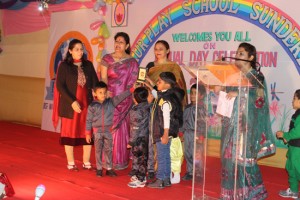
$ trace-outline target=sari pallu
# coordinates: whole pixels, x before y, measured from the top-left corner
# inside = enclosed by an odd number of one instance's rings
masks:
[[[259,200],[267,198],[267,192],[263,183],[261,173],[257,164],[258,159],[275,153],[275,138],[272,132],[269,114],[269,108],[266,83],[264,86],[264,97],[265,103],[261,108],[257,108],[255,104],[257,99],[257,88],[260,88],[260,84],[254,76],[259,72],[252,70],[246,74],[246,75],[252,86],[248,89],[242,89],[235,100],[234,107],[231,118],[223,117],[222,122],[221,145],[221,158],[222,166],[221,189],[221,200],[238,199],[248,200],[259,199]],[[227,88],[227,92],[234,90],[237,91],[238,88],[230,87]]]
[[[130,96],[124,100],[115,108],[113,122],[113,165],[115,169],[123,169],[128,166],[129,158],[129,149],[128,151],[127,146],[129,139],[129,117],[128,112],[131,107],[132,103],[132,97]],[[112,96],[116,96],[125,91],[130,89],[137,80],[138,70],[138,65],[137,61],[133,58],[126,58],[116,62],[109,53],[102,58],[101,65],[107,67],[108,86],[108,90]]]

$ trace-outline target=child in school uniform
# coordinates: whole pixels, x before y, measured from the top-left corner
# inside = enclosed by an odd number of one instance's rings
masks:
[[[285,198],[289,198],[300,199],[299,195],[299,191],[300,171],[300,89],[299,89],[295,91],[295,92],[292,103],[293,105],[293,109],[295,109],[296,110],[292,117],[289,128],[288,132],[281,131],[277,131],[276,134],[277,138],[285,140],[283,141],[288,144],[288,148],[286,165],[286,169],[288,173],[289,177],[288,179],[289,183],[289,188],[286,190],[281,190],[279,193],[280,196]]]
[[[147,181],[152,182],[154,180],[155,176],[155,164],[156,162],[155,157],[156,147],[153,143],[153,139],[149,133],[148,153],[147,171],[148,172]],[[152,110],[153,102],[154,102],[154,98],[153,94],[152,94],[150,89],[148,87],[148,96],[147,100],[150,107],[150,111]],[[149,120],[149,126],[150,124],[150,118]]]
[[[131,148],[132,154],[133,155],[132,160],[132,172],[131,182],[128,183],[128,186],[133,188],[144,187],[146,183],[147,164],[148,156],[149,131],[150,106],[147,100],[148,94],[148,90],[144,87],[139,87],[134,90],[133,96],[133,100],[134,104],[130,112],[130,134],[129,143],[127,144],[127,148]]]
[[[147,186],[151,188],[162,188],[166,187],[171,186],[170,176],[171,172],[171,167],[170,148],[171,138],[177,137],[179,129],[182,125],[182,117],[183,111],[181,102],[183,97],[180,91],[181,89],[175,87],[176,85],[176,80],[175,75],[171,72],[162,72],[159,76],[157,83],[157,87],[158,93],[152,108],[151,114],[151,118],[150,133],[153,137],[153,141],[156,145],[157,151],[157,160],[158,166],[157,170],[156,179],[154,182],[148,184]]]
[[[191,103],[187,105],[184,111],[183,116],[183,124],[182,129],[184,140],[184,157],[186,161],[186,172],[182,179],[183,180],[193,180],[194,151],[194,146],[195,136],[194,138],[195,130],[195,119],[196,105],[197,85],[195,84],[191,86],[190,93],[190,99]],[[197,135],[196,137],[197,145],[199,148],[197,152],[199,155],[204,153],[201,144],[203,141],[206,129],[206,107],[204,102],[204,98],[206,94],[206,89],[203,84],[198,84],[198,97],[197,112],[198,110],[197,117]],[[201,158],[197,162],[197,171],[201,170],[203,166],[201,166],[203,156],[197,156],[197,158]]]
[[[101,81],[93,88],[93,95],[97,98],[89,105],[88,110],[86,122],[86,139],[87,143],[90,143],[92,139],[92,132],[94,135],[94,142],[96,162],[96,168],[97,166],[96,174],[99,178],[103,176],[103,168],[102,157],[104,154],[105,161],[106,175],[111,177],[118,176],[112,168],[112,154],[113,142],[112,131],[114,110],[116,106],[120,103],[127,97],[131,94],[129,90],[122,93],[112,98],[107,98],[107,84]]]

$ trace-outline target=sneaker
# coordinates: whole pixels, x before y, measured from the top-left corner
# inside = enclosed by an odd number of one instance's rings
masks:
[[[283,190],[279,191],[279,196],[286,198],[290,198],[297,199],[298,197],[298,192],[292,192],[289,187],[287,190]]]
[[[117,176],[117,175],[114,170],[110,169],[112,170],[107,170],[106,172],[106,176],[107,175],[111,177],[113,177]]]
[[[128,182],[128,186],[132,188],[138,188],[139,187],[140,188],[145,187],[145,182],[144,181],[142,182],[138,180],[134,181],[133,181],[129,183]]]
[[[163,189],[164,187],[164,181],[159,179],[157,179],[153,182],[148,184],[147,187],[152,188],[156,188]]]
[[[186,180],[192,180],[193,178],[193,176],[191,174],[187,173],[182,177],[182,180],[188,181]]]
[[[130,180],[132,182],[137,181],[139,179],[135,176],[137,175],[135,175],[131,177]]]
[[[77,171],[75,172],[79,171],[76,165],[67,165],[68,170],[71,171]]]
[[[138,181],[139,180],[136,175],[135,175],[131,177],[130,180],[131,182]],[[146,183],[146,178],[145,176],[142,182],[145,183]]]
[[[96,176],[100,177],[104,176],[102,174],[102,169],[100,170],[96,170]]]

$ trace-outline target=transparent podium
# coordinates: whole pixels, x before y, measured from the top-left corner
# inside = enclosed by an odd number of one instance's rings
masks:
[[[247,77],[241,72],[235,64],[226,62],[199,62],[197,66],[187,66],[183,67],[197,80],[197,92],[196,101],[194,146],[194,164],[192,192],[192,199],[200,200],[221,199],[221,195],[227,199],[241,199],[236,197],[242,196],[243,192],[248,192],[241,189],[245,183],[244,178],[246,167],[251,160],[248,159],[247,153],[251,152],[247,148],[247,136],[248,100],[249,90],[251,87],[250,81],[251,77],[247,73]],[[210,134],[211,128],[214,124],[219,126],[219,140],[212,140]],[[215,88],[219,88],[215,95],[219,99],[212,102],[213,95]],[[201,94],[200,87],[205,87],[206,95]],[[205,109],[205,116],[203,116],[203,109]]]

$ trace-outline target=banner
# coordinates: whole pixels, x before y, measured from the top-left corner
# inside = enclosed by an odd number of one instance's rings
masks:
[[[48,51],[48,59],[45,82],[45,90],[43,110],[42,129],[56,132],[60,132],[60,124],[56,130],[54,128],[52,122],[53,98],[54,84],[56,77],[56,72],[59,65],[63,60],[68,50],[68,46],[70,41],[75,38],[81,40],[84,45],[84,53],[88,60],[93,61],[96,69],[97,63],[94,58],[96,57],[95,53],[97,53],[97,48],[91,44],[91,40],[95,35],[98,31],[90,29],[90,24],[98,20],[99,16],[95,13],[90,10],[84,9],[86,10],[81,10],[65,12],[57,13],[52,14],[51,18],[50,33]]]
[[[136,58],[143,68],[154,59],[153,47],[156,41],[162,39],[169,42],[171,50],[171,59],[182,66],[188,88],[195,82],[184,68],[195,65],[200,61],[212,61],[224,57],[234,57],[238,45],[242,42],[252,43],[257,48],[257,60],[261,65],[261,71],[265,75],[268,88],[271,121],[274,134],[278,129],[287,131],[291,116],[294,112],[291,103],[295,90],[299,89],[300,57],[300,42],[299,24],[300,14],[293,8],[299,3],[295,0],[280,1],[274,0],[265,1],[261,0],[230,0],[202,1],[188,0],[176,1],[168,0],[162,1],[156,0],[149,3],[138,1],[128,6],[128,22],[126,27],[112,27],[110,23],[112,14],[109,8],[106,20],[112,36],[107,40],[105,48],[107,52],[113,52],[113,35],[120,31],[128,33],[131,39],[132,56]],[[99,16],[91,10],[81,10],[71,12],[55,13],[51,18],[49,49],[49,61],[55,45],[60,38],[70,30],[77,30],[88,40],[93,37],[88,25]],[[211,129],[210,137],[220,138],[220,126],[219,119],[211,118],[209,122]],[[51,109],[44,108],[42,128],[49,130],[49,116]],[[213,99],[213,95],[218,92],[219,88],[212,88],[210,95]],[[96,68],[95,58],[98,50],[92,47],[94,62]],[[51,90],[50,77],[46,82],[46,86]],[[45,105],[51,105],[51,100],[45,100]],[[284,146],[279,141],[277,146]],[[77,27],[73,28],[75,22]]]

